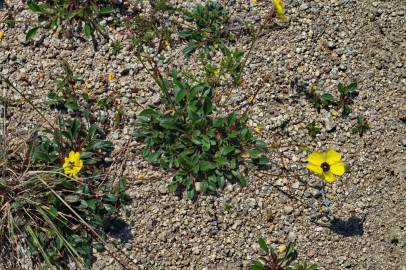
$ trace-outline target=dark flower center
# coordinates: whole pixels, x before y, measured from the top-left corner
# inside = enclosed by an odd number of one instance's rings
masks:
[[[323,162],[321,165],[321,169],[322,168],[324,172],[326,172],[330,170],[330,166],[327,162]]]

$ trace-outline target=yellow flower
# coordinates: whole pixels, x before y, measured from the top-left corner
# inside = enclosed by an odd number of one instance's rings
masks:
[[[257,0],[251,0],[251,3],[255,5],[256,3],[257,5]]]
[[[332,149],[330,149],[325,152],[321,153],[317,151],[312,152],[308,157],[307,160],[309,162],[306,166],[308,169],[320,175],[322,179],[328,182],[332,182],[336,181],[335,174],[340,176],[344,174],[345,168],[344,164],[341,160],[341,154]]]
[[[259,133],[261,132],[261,128],[258,126],[256,126],[255,129],[256,132]]]
[[[81,170],[83,166],[83,162],[80,158],[80,152],[69,151],[69,156],[65,158],[65,161],[63,165],[64,172],[66,175],[76,177]]]
[[[115,76],[114,78],[114,74],[110,73],[109,72],[107,79],[110,81],[114,80]]]
[[[4,37],[4,32],[0,31],[0,42]]]
[[[168,40],[164,40],[163,43],[164,48],[168,49],[169,47],[170,49],[170,42]]]
[[[221,69],[217,68],[213,71],[215,77],[218,77],[220,74],[220,70]]]
[[[283,245],[279,245],[278,248],[277,247],[279,253],[284,253],[286,250],[287,249],[286,245],[282,244]]]
[[[288,17],[284,15],[284,11],[283,2],[282,0],[273,0],[273,3],[276,9],[278,16],[279,19],[283,21],[287,21],[288,19]]]

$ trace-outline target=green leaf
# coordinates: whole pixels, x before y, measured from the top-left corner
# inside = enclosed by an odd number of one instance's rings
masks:
[[[212,111],[213,106],[212,105],[212,99],[210,97],[206,97],[204,101],[203,108],[203,112],[204,110],[205,115],[209,115]]]
[[[186,91],[184,89],[177,87],[175,89],[175,100],[178,104],[186,95]]]
[[[28,41],[32,40],[33,36],[34,37],[38,30],[38,27],[33,27],[35,28],[31,28],[26,34],[26,40]]]
[[[160,126],[161,126],[166,129],[176,129],[176,124],[174,120],[175,119],[169,118],[163,118],[165,119],[161,119],[160,124],[159,122]]]
[[[228,117],[227,122],[228,126],[231,126],[235,124],[237,119],[237,115],[236,112],[231,113]]]
[[[104,7],[100,8],[98,12],[100,13],[98,14],[102,14],[102,15],[111,13],[111,11],[112,13],[114,9],[110,7]]]
[[[289,243],[284,256],[284,260],[288,260],[289,259],[293,256],[294,252],[294,245],[291,243]]]
[[[31,0],[28,0],[27,3],[27,4],[29,8],[30,9],[34,12],[41,13],[43,10],[40,6]]]
[[[188,43],[187,48],[186,46],[183,50],[184,55],[188,56],[189,55],[199,47],[199,45],[194,43]]]
[[[330,104],[334,101],[334,97],[329,93],[323,93],[321,96],[322,103],[326,106]]]
[[[93,123],[89,128],[88,133],[89,136],[93,136],[96,132],[98,129],[98,125],[97,123]]]
[[[76,98],[70,97],[72,98],[70,98],[66,101],[64,105],[66,105],[64,106],[72,111],[77,111],[79,109]]]
[[[253,161],[254,164],[262,166],[270,164],[269,163],[269,158],[265,157],[260,157],[258,158],[254,158]]]
[[[251,270],[266,270],[264,265],[259,261],[254,261],[252,267],[251,265]]]
[[[138,115],[141,116],[146,117],[159,116],[159,113],[153,109],[152,108],[148,108],[144,110]]]
[[[58,216],[58,212],[56,208],[52,206],[51,206],[49,210],[49,214],[50,213],[53,218],[54,216],[54,218]]]
[[[178,182],[174,181],[172,181],[168,186],[167,188],[168,192],[172,193],[176,191],[178,187]]]
[[[201,163],[200,161],[199,167],[201,171],[206,172],[212,170],[216,168],[216,165],[214,163],[207,161],[202,161]]]
[[[248,152],[251,157],[254,158],[259,157],[257,156],[261,154],[264,152],[256,148],[252,148],[254,149],[250,149]]]
[[[236,149],[235,147],[228,145],[227,145],[221,148],[221,154],[225,156],[235,151]]]
[[[88,39],[92,38],[91,37],[91,35],[93,31],[92,27],[89,23],[85,23],[84,30],[83,28],[85,36]]]
[[[95,154],[91,152],[81,152],[80,154],[80,158],[82,159],[86,159],[90,158]]]
[[[347,91],[348,93],[352,93],[356,92],[357,88],[358,87],[356,82],[352,83],[347,86]]]
[[[73,138],[75,138],[79,135],[80,125],[81,127],[80,121],[76,118],[75,118],[72,123],[71,125],[70,132]]]
[[[110,141],[100,140],[94,140],[90,142],[87,147],[90,150],[97,150],[99,149],[104,150],[108,150],[112,149],[113,146],[111,142]]]
[[[112,202],[116,202],[117,200],[117,196],[112,194],[108,194],[103,197],[104,199],[104,200]]]
[[[261,140],[257,140],[255,143],[255,144],[258,148],[265,149],[269,146],[265,143],[265,142]]]
[[[268,254],[269,252],[268,246],[267,245],[264,239],[260,238],[258,241],[258,243],[261,249]]]

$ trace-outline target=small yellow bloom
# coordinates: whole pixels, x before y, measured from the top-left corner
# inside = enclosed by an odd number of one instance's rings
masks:
[[[257,5],[257,0],[251,0],[251,3],[255,5],[256,3]]]
[[[109,82],[110,81],[111,81],[115,79],[115,78],[114,74],[110,73],[109,73],[107,78]]]
[[[256,126],[255,129],[256,132],[259,133],[261,132],[261,128],[258,126]]]
[[[278,248],[277,247],[279,253],[284,253],[286,250],[287,249],[286,245],[282,244],[283,245],[279,245]]]
[[[81,170],[83,166],[83,160],[80,159],[80,152],[78,152],[70,151],[68,157],[65,158],[65,161],[63,165],[64,172],[66,175],[76,177]]]
[[[218,77],[220,74],[220,70],[221,69],[217,68],[213,71],[214,75],[214,76]]]
[[[340,176],[344,174],[345,168],[344,164],[341,160],[341,154],[332,149],[330,149],[325,152],[321,153],[317,151],[312,152],[308,157],[307,160],[309,162],[306,166],[308,169],[320,175],[322,179],[328,182],[332,182],[336,181],[335,174]]]
[[[170,42],[168,40],[164,40],[163,43],[164,48],[168,49],[169,47],[170,49]]]
[[[287,21],[288,19],[288,17],[284,15],[284,11],[283,2],[282,0],[273,0],[273,3],[276,9],[277,13],[279,19],[283,21]]]
[[[0,31],[0,42],[4,37],[4,32]]]
[[[244,160],[248,160],[249,158],[250,157],[248,152],[244,152],[241,156]]]

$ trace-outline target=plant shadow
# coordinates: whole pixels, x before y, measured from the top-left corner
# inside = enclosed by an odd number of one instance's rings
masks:
[[[363,225],[365,218],[360,218],[356,216],[351,216],[350,218],[346,220],[334,217],[330,222],[329,229],[338,234],[342,235],[346,237],[355,236],[359,236],[363,235],[364,232]]]
[[[106,223],[104,227],[104,231],[111,237],[116,239],[120,239],[121,243],[126,243],[130,241],[133,237],[132,232],[131,234],[131,229],[130,225],[124,222],[124,221],[120,219],[116,219],[114,220],[110,220]]]

